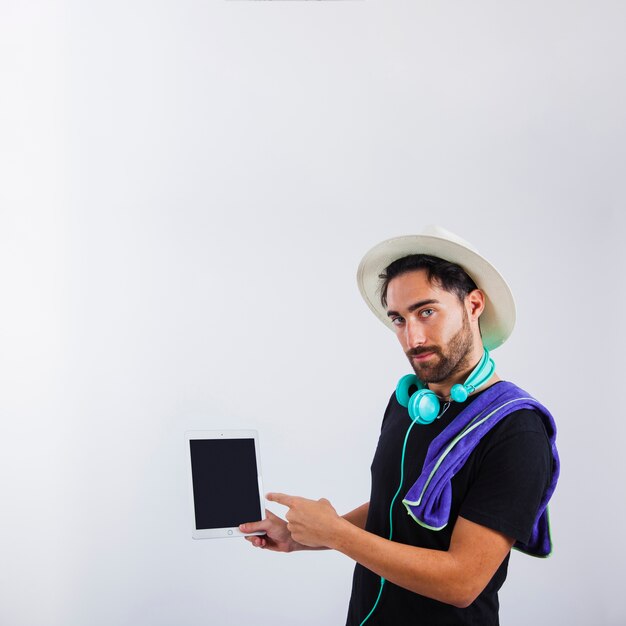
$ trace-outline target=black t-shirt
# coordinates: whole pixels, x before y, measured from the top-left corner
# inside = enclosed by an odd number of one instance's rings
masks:
[[[416,523],[408,514],[401,500],[420,475],[430,442],[471,402],[480,394],[474,394],[464,403],[452,403],[442,416],[429,425],[415,425],[409,436],[405,457],[404,482],[393,509],[393,541],[436,550],[448,550],[456,518],[460,516],[523,542],[529,539],[541,498],[550,481],[552,464],[551,447],[541,418],[535,411],[524,409],[511,413],[485,435],[464,465],[452,479],[452,501],[449,521],[446,527],[438,531],[429,530]],[[485,589],[469,607],[462,609],[416,594],[386,581],[378,607],[367,622],[367,626],[435,626],[466,625],[487,626],[498,625],[498,592],[506,577],[509,557],[507,556]],[[400,466],[403,442],[411,422],[406,408],[398,404],[394,393],[385,412],[378,444],[371,468],[372,486],[366,530],[389,539],[389,507],[400,482]],[[374,605],[380,588],[380,577],[357,563],[355,570],[346,626],[359,626]]]

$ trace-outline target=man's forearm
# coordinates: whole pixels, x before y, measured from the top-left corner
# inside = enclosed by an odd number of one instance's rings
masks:
[[[354,526],[344,525],[344,529],[336,535],[336,539],[330,547],[341,552],[390,582],[417,593],[454,605],[452,594],[442,593],[453,579],[452,573],[453,565],[447,552],[435,551],[406,545],[390,541]],[[442,584],[446,580],[446,585]]]
[[[457,520],[462,524],[472,524],[461,530],[462,535],[449,551],[432,550],[402,544],[385,539],[342,521],[335,530],[331,548],[336,549],[392,583],[419,594],[460,607],[468,606],[483,589],[510,549],[510,540],[502,535],[493,536],[493,532],[466,521]],[[487,538],[494,544],[483,553],[472,542],[482,544]]]
[[[369,507],[369,501],[346,514],[341,517],[346,520],[355,526],[361,529],[365,528]]]

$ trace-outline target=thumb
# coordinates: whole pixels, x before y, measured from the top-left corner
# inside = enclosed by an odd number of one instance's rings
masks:
[[[266,519],[256,522],[250,522],[244,523],[239,525],[239,530],[244,533],[262,532],[267,532],[271,524],[270,520],[266,518]]]

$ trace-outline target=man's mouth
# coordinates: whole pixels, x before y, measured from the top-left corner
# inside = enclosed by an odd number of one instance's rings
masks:
[[[436,353],[434,352],[424,352],[417,354],[410,357],[412,361],[416,361],[420,362],[426,360],[431,357]]]

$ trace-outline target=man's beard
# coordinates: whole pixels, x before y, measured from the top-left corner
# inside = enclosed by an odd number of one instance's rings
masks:
[[[473,347],[472,335],[466,311],[463,309],[463,324],[461,328],[448,343],[445,352],[438,346],[432,346],[415,348],[405,352],[418,378],[425,383],[436,383],[443,382],[456,373],[468,367],[467,358]],[[440,358],[433,357],[429,362],[422,363],[413,361],[410,357],[432,352]]]

